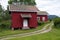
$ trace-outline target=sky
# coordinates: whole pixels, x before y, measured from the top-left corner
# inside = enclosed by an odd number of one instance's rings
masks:
[[[56,15],[60,17],[60,0],[35,0],[37,5],[36,5],[39,10],[42,11],[46,11],[51,15]],[[8,4],[8,0],[0,0],[0,3],[3,7],[4,8],[6,9]]]

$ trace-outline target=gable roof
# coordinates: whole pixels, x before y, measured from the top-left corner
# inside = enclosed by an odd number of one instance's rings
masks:
[[[9,11],[13,11],[22,12],[35,12],[39,11],[36,6],[28,5],[22,5],[16,4],[18,5],[10,4],[9,7]]]
[[[39,15],[47,15],[49,14],[45,11],[40,11],[36,14]]]

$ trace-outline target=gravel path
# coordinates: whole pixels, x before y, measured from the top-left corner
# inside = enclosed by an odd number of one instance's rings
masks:
[[[11,35],[6,37],[5,36],[1,38],[0,36],[1,39],[0,40],[5,40],[18,37],[24,37],[34,35],[39,34],[46,33],[50,31],[51,31],[53,24],[54,23],[51,23],[46,25],[40,30],[28,33],[19,34],[15,35]],[[48,28],[47,29],[47,27],[48,27]]]

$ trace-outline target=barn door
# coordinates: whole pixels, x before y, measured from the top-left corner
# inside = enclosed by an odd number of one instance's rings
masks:
[[[29,29],[28,24],[28,19],[24,19],[23,22],[23,29]]]
[[[23,20],[23,24],[24,28],[26,26],[28,26],[28,20],[26,19]]]
[[[42,20],[45,21],[45,17],[43,17]]]

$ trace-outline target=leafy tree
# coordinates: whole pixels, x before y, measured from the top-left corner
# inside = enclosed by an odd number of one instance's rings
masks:
[[[0,7],[0,12],[4,11],[3,10],[1,4]]]
[[[14,1],[10,0],[8,2],[9,4],[13,4],[11,3]]]
[[[0,22],[4,20],[10,19],[9,10],[8,6],[7,9],[8,10],[4,10],[2,7],[2,5],[0,5]]]
[[[9,0],[8,3],[11,4],[14,2],[19,2],[23,4],[24,3],[26,5],[36,5],[35,0]]]
[[[7,10],[4,11],[5,15],[4,13],[4,20],[9,20],[10,18],[9,10],[9,6],[7,6]]]
[[[3,13],[3,9],[1,4],[0,6],[0,22],[1,22],[3,18],[2,19]]]

